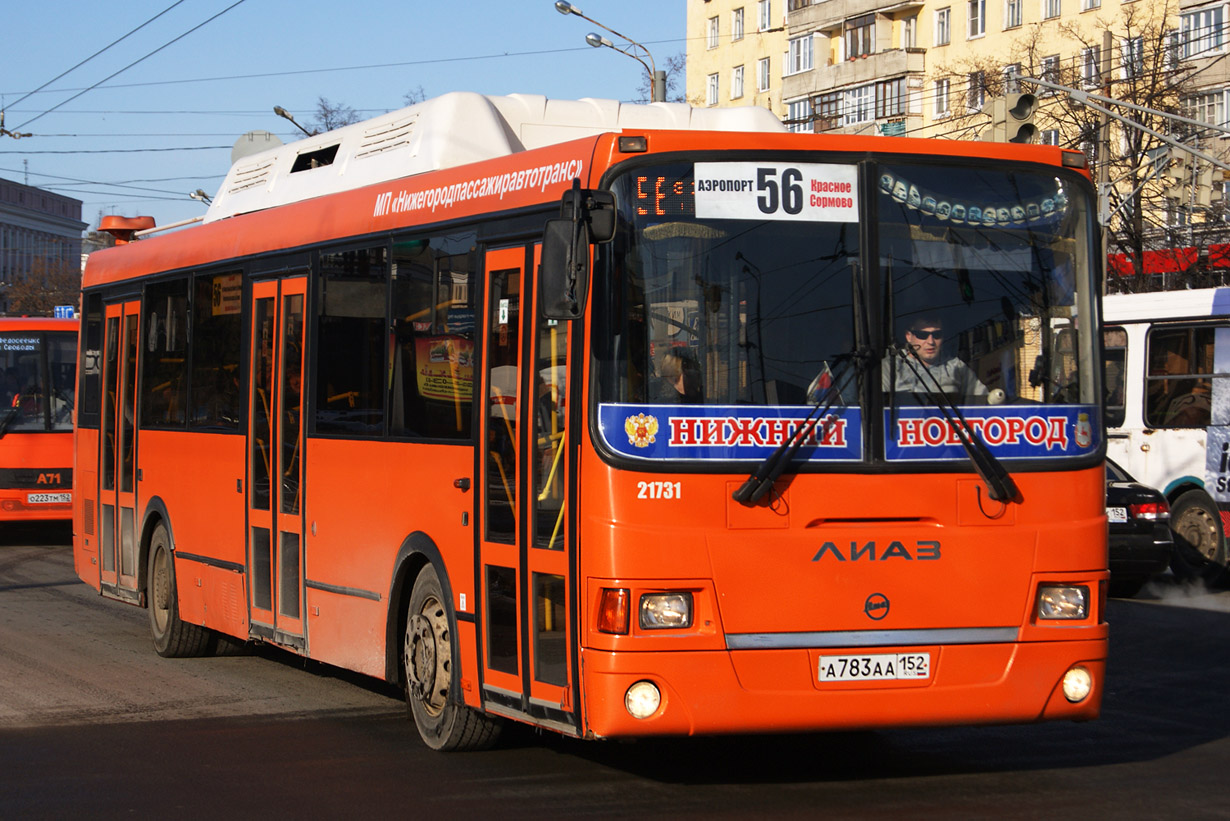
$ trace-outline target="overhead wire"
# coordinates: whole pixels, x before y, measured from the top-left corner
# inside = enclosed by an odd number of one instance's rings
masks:
[[[75,99],[100,86],[109,80],[158,53],[210,23],[245,2],[247,0],[237,0],[234,3],[183,33],[177,36],[150,52],[109,75],[98,82],[82,90],[58,104],[38,115],[26,121],[14,129],[18,131]]]

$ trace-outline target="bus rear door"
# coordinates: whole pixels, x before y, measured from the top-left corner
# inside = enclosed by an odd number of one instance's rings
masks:
[[[138,567],[136,507],[136,412],[137,358],[139,346],[139,301],[106,305],[103,374],[104,393],[99,472],[101,478],[99,495],[101,542],[101,583],[105,592],[133,601],[138,594]]]
[[[572,498],[568,459],[568,347],[572,330],[569,324],[539,319],[532,281],[539,257],[539,246],[521,246],[488,251],[485,258],[484,333],[484,408],[482,416],[480,577],[476,586],[480,596],[484,706],[490,711],[533,721],[567,733],[577,732],[574,618],[574,579],[570,571],[569,502]]]
[[[293,647],[304,648],[302,609],[303,572],[302,483],[302,388],[306,276],[297,276],[253,283],[251,294],[251,328],[250,395],[247,472],[249,606],[253,633]]]

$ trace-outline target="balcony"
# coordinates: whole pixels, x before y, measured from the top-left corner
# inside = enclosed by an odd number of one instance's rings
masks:
[[[895,49],[837,63],[782,78],[783,99],[789,100],[823,91],[831,91],[897,77],[908,74],[923,74],[925,67],[925,49]]]
[[[840,26],[843,20],[873,12],[883,15],[899,16],[900,12],[921,9],[924,5],[922,0],[826,0],[825,2],[805,7],[797,11],[788,12],[787,28],[793,37],[798,34]]]

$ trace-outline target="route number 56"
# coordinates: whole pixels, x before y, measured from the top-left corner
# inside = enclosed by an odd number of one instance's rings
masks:
[[[756,202],[761,212],[768,215],[777,213],[779,208],[787,214],[796,215],[802,212],[804,204],[804,190],[801,183],[802,175],[800,169],[789,167],[780,170],[780,183],[777,168],[757,168],[757,190],[761,193]]]

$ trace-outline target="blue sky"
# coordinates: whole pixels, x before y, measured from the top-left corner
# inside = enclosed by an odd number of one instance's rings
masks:
[[[5,128],[33,134],[18,140],[0,136],[0,177],[56,191],[83,200],[82,219],[94,228],[100,214],[153,215],[160,225],[203,214],[206,207],[186,195],[199,188],[212,195],[230,167],[230,147],[243,132],[262,128],[289,142],[302,134],[271,110],[279,104],[305,124],[313,118],[319,96],[371,116],[404,106],[404,96],[420,89],[429,97],[459,89],[489,94],[535,93],[557,98],[603,97],[628,101],[637,99],[645,69],[633,59],[584,43],[585,34],[599,29],[580,17],[557,13],[551,0],[472,0],[468,3],[378,0],[346,4],[275,0],[159,0],[113,4],[25,0],[8,13],[0,33],[0,104],[6,111]],[[646,45],[661,69],[668,58],[686,51],[684,0],[585,0],[573,3],[589,17]],[[37,93],[26,96],[108,45],[112,46]]]

